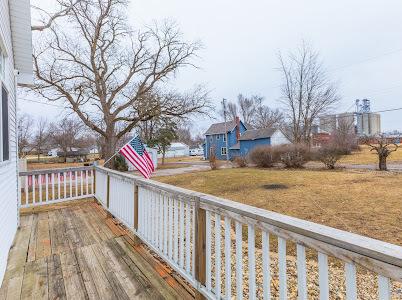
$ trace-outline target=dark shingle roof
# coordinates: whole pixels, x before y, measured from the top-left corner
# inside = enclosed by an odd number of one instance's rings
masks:
[[[248,130],[243,133],[240,137],[240,140],[252,140],[265,138],[269,138],[278,130],[275,128],[261,128],[263,129]]]
[[[240,142],[237,143],[228,149],[233,150],[240,150]]]
[[[206,132],[205,135],[224,134],[225,132],[225,122],[220,122],[222,123],[218,123],[212,124]],[[234,120],[226,122],[226,126],[227,132],[228,132],[234,129],[236,125],[236,121]],[[252,129],[252,126],[248,124],[243,123],[247,130]]]

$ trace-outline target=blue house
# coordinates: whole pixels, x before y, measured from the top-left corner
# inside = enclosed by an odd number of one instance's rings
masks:
[[[289,144],[290,140],[284,135],[282,131],[276,128],[270,128],[254,129],[249,125],[245,124],[237,118],[235,121],[226,122],[226,129],[228,140],[228,144],[229,152],[226,148],[225,122],[221,123],[212,124],[205,134],[206,136],[204,146],[204,158],[209,159],[211,153],[215,153],[217,159],[225,160],[228,153],[230,160],[238,156],[247,156],[255,147],[262,146],[274,146],[284,144]]]
[[[226,160],[228,154],[231,159],[230,153],[228,153],[227,145],[229,149],[233,146],[238,143],[241,135],[243,133],[248,129],[253,128],[249,125],[245,124],[237,118],[236,119],[225,123],[226,122],[212,124],[206,132],[205,134],[204,153],[204,157],[209,160],[211,153],[214,153],[217,159],[222,160]],[[226,135],[228,139],[228,143],[226,143]]]

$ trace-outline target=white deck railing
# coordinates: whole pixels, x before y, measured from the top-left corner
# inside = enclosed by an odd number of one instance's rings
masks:
[[[50,204],[71,200],[86,198],[93,196],[93,167],[73,167],[71,168],[38,170],[22,172],[19,173],[20,199],[20,206],[24,208],[41,205]]]
[[[402,247],[306,221],[275,213],[247,205],[149,180],[100,167],[95,167],[95,197],[102,205],[189,282],[200,296],[213,299],[269,299],[273,298],[286,299],[331,299],[335,298],[358,299],[399,299],[402,295]]]

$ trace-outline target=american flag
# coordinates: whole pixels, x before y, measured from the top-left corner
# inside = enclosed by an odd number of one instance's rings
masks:
[[[137,136],[130,141],[119,150],[119,153],[132,163],[137,170],[146,178],[149,179],[151,174],[154,170],[154,165],[152,159],[149,154],[144,147],[144,146],[139,137]]]

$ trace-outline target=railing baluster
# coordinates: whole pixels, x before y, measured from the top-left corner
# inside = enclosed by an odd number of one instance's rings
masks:
[[[298,295],[298,299],[301,300],[307,300],[307,294],[306,265],[306,260],[305,247],[299,244],[297,244],[297,265]]]
[[[356,276],[356,268],[354,264],[352,263],[346,263],[345,266],[345,271],[346,291],[346,299],[349,300],[357,299],[357,295]]]
[[[179,210],[180,209],[179,215],[179,219],[180,227],[179,225],[180,230],[179,239],[179,265],[182,269],[184,266],[184,202],[181,200],[179,200],[180,204]]]
[[[319,288],[320,300],[325,300],[329,299],[329,292],[328,271],[328,257],[327,255],[320,252],[318,252],[318,256],[319,274]]]
[[[86,195],[89,195],[89,172],[87,169],[85,172],[85,181],[86,185],[85,183],[86,189]]]
[[[153,245],[155,245],[155,226],[154,210],[154,206],[153,191],[150,190],[149,192],[150,216],[150,240]]]
[[[78,172],[76,171],[74,172],[75,180],[75,187],[76,197],[80,196],[79,195],[78,184]]]
[[[32,196],[33,194],[32,200],[32,204],[35,204],[36,202],[36,195],[35,180],[35,175],[32,175]]]
[[[162,252],[163,251],[164,241],[164,227],[166,227],[165,221],[164,218],[164,206],[163,199],[161,194],[158,194],[158,203],[160,220],[159,239],[159,248]]]
[[[169,220],[168,225],[169,223],[168,241],[168,256],[171,260],[173,257],[173,198],[172,200],[169,196]]]
[[[206,287],[208,291],[211,291],[212,287],[211,282],[211,213],[208,211],[206,211],[206,250],[205,248],[206,254]]]
[[[40,173],[38,176],[38,180],[39,196],[39,202],[42,203],[42,176]]]
[[[69,198],[67,197],[67,193],[66,178],[66,174],[68,173],[64,172],[63,173],[63,191],[64,193],[63,198],[65,199]]]
[[[178,203],[176,199],[174,199],[174,238],[174,261],[177,265],[178,261],[178,234],[179,230],[178,226],[179,222],[178,217]]]
[[[70,189],[69,197],[72,198],[73,196],[73,188],[72,184],[73,182],[73,178],[72,171],[70,171],[69,174],[69,191]],[[103,198],[102,200],[104,200]]]
[[[235,225],[236,237],[236,295],[238,300],[244,299],[243,298],[243,266],[242,239],[242,225],[240,222],[236,221]]]
[[[80,179],[81,191],[81,195],[82,197],[84,193],[83,192],[84,188],[83,183],[83,171],[81,169],[80,175]]]
[[[60,172],[57,173],[58,190],[58,198],[56,199],[61,200],[61,183],[60,176]]]
[[[51,178],[52,194],[52,200],[56,200],[55,193],[55,182],[54,173],[51,173]]]
[[[266,300],[271,299],[270,286],[271,277],[270,276],[270,263],[269,242],[269,235],[266,231],[262,231],[262,258],[263,280],[263,296],[264,300]]]
[[[256,288],[255,267],[255,230],[253,225],[248,225],[248,252],[249,274],[249,299],[251,300],[255,300],[256,298]]]
[[[280,300],[284,300],[287,299],[287,285],[286,264],[286,240],[280,237],[278,237],[278,253],[279,273],[279,296]]]
[[[29,181],[28,177],[30,176],[25,176],[25,198],[26,200],[25,205],[29,205]]]
[[[231,276],[232,272],[231,263],[231,222],[230,218],[225,216],[224,220],[225,224],[225,283],[226,299],[230,300],[231,298]]]
[[[389,278],[379,275],[378,278],[378,288],[379,300],[390,300],[391,298],[391,286]]]
[[[45,196],[46,194],[45,198],[46,200],[44,201],[48,202],[49,201],[49,197],[48,182],[48,173],[46,173],[45,176]]]
[[[164,195],[163,196],[164,215],[164,224],[165,222],[164,230],[164,246],[163,244],[164,254],[167,255],[168,255],[168,239],[169,221],[168,214],[169,210],[168,201],[168,197]]]
[[[186,256],[186,270],[187,274],[190,274],[191,251],[191,221],[190,216],[191,205],[190,203],[186,203],[186,226],[185,224],[186,230]]]
[[[221,297],[221,216],[217,213],[215,213],[215,293],[219,300]]]

